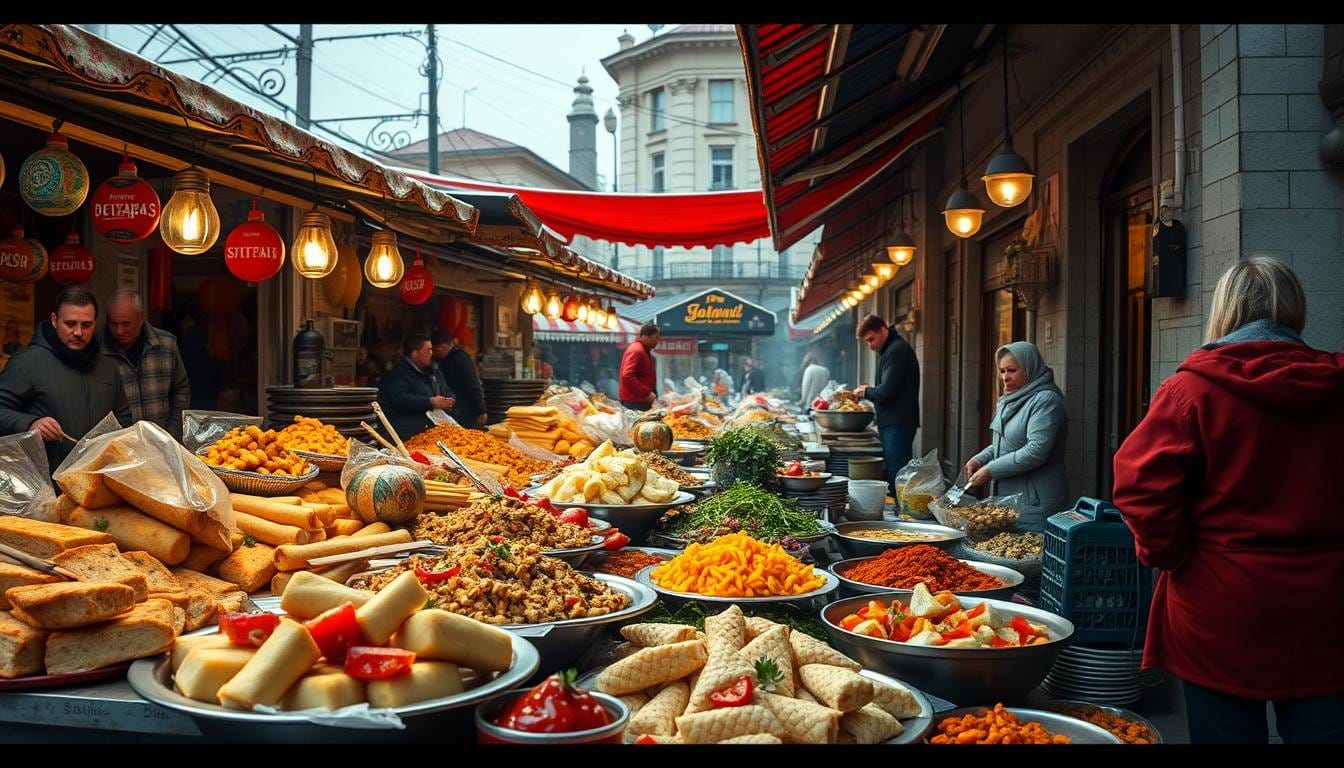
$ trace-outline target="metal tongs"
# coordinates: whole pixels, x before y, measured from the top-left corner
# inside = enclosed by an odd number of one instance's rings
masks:
[[[477,489],[494,497],[500,497],[504,495],[502,487],[491,478],[483,478],[475,474],[460,457],[456,454],[442,441],[436,441],[436,445],[457,467]]]
[[[960,506],[962,500],[964,496],[974,485],[969,479],[964,486],[960,487],[954,485],[945,492],[944,498],[948,506]]]

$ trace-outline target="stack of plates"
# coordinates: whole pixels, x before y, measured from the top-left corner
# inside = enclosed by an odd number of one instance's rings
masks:
[[[1138,677],[1143,648],[1110,648],[1073,645],[1063,649],[1042,684],[1046,692],[1054,698],[1080,700],[1102,705],[1125,706],[1137,702],[1142,696],[1142,684]]]
[[[832,521],[840,519],[846,509],[848,496],[848,476],[838,475],[833,472],[831,477],[818,489],[807,491],[781,490],[781,496],[796,499],[801,507],[811,511],[820,518]]]
[[[869,456],[882,457],[882,451],[879,443],[869,446],[853,446],[833,444],[829,446],[830,450],[826,458],[828,471],[835,475],[849,476],[849,458],[856,456]]]
[[[344,436],[362,438],[367,436],[359,425],[362,420],[377,425],[377,419],[370,404],[377,399],[378,389],[368,387],[300,388],[284,385],[267,387],[269,407],[268,426],[279,430],[294,422],[295,415],[318,419],[330,425]]]
[[[482,383],[487,409],[489,422],[495,423],[503,420],[509,407],[533,405],[545,391],[548,383],[545,379],[511,379],[483,378]]]

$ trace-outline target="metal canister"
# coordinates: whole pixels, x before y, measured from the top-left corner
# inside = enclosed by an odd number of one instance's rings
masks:
[[[322,361],[325,351],[325,342],[323,336],[313,328],[313,319],[305,320],[307,326],[295,336],[292,347],[293,359],[294,383],[296,387],[314,388],[322,386]]]

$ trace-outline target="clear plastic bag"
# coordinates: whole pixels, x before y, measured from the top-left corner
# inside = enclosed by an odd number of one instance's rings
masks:
[[[226,412],[203,410],[185,410],[182,414],[183,423],[182,443],[190,453],[194,453],[202,447],[212,444],[234,428],[252,425],[260,427],[264,421],[263,417]]]
[[[897,474],[894,484],[900,512],[912,518],[925,519],[931,516],[930,503],[939,498],[947,487],[937,455],[937,450],[935,449],[922,457],[912,460]]]
[[[122,429],[113,414],[109,414],[81,439],[53,474],[55,480],[72,498],[92,485],[105,482],[128,502],[142,511],[190,534],[196,540],[223,550],[230,547],[227,532],[236,528],[229,492],[223,483],[207,465],[155,423],[142,420]],[[219,524],[210,526],[205,517]]]
[[[436,425],[446,425],[460,427],[461,425],[451,416],[441,409],[435,408],[425,412],[427,418]]]
[[[526,456],[540,461],[551,462],[560,462],[570,457],[561,456],[536,445],[529,443],[511,432],[508,444]]]
[[[939,524],[958,529],[978,537],[985,537],[998,533],[1012,530],[1019,517],[1018,511],[1021,500],[1021,493],[1002,496],[994,496],[966,503],[971,497],[963,497],[963,504],[956,506],[949,506],[945,500],[940,498],[929,504],[929,508]]]
[[[0,438],[0,514],[16,515],[51,522],[59,522],[54,509],[51,505],[55,497],[42,438],[34,430]]]
[[[348,447],[346,462],[341,471],[340,484],[342,489],[346,489],[352,477],[358,472],[369,467],[388,464],[412,468],[424,477],[428,477],[434,472],[435,466],[424,464],[383,449],[379,449],[357,440],[351,440]],[[445,467],[453,470],[443,456]]]

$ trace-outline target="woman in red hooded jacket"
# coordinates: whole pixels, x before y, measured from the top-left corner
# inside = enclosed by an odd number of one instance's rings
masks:
[[[1286,742],[1344,742],[1344,515],[1329,491],[1344,475],[1344,354],[1319,351],[1301,341],[1306,313],[1304,290],[1291,268],[1271,258],[1256,257],[1241,261],[1220,277],[1213,294],[1206,345],[1192,353],[1154,395],[1147,415],[1116,453],[1114,499],[1134,535],[1139,559],[1161,571],[1154,589],[1142,667],[1164,669],[1182,680],[1192,743],[1264,743],[1269,739],[1265,702],[1273,701],[1278,732]]]

